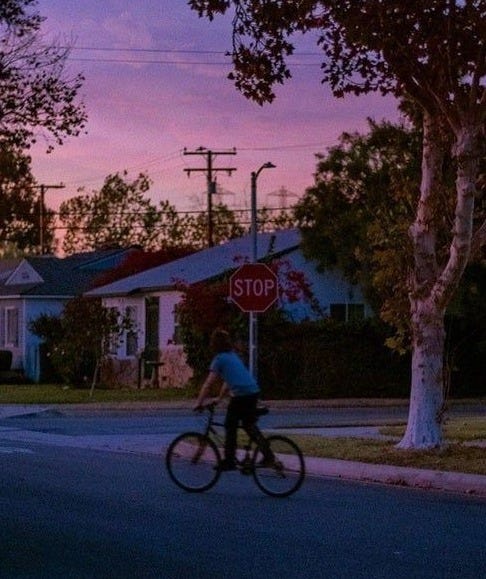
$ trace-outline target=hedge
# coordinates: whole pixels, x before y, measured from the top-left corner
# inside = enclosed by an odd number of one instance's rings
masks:
[[[370,322],[357,325],[346,325],[327,320],[320,322],[312,322],[297,324],[283,323],[269,326],[261,325],[259,333],[259,378],[265,398],[285,398],[289,399],[304,398],[387,397],[408,397],[410,381],[410,356],[400,356],[384,346],[385,334],[381,326]]]

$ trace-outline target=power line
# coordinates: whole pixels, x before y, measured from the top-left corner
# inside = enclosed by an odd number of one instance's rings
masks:
[[[162,210],[156,212],[163,215],[201,215],[206,214],[206,210]],[[135,211],[111,211],[104,214],[110,217],[117,216],[141,216],[152,215],[152,212],[148,211],[139,212]],[[259,211],[282,211],[290,209],[289,205],[285,207],[261,207]],[[222,207],[233,213],[246,213],[250,212],[250,208],[231,208],[224,206]],[[78,212],[70,212],[63,215],[67,218],[74,217],[82,214]],[[84,212],[81,217],[93,217],[98,214],[95,212]],[[51,214],[54,216],[60,216],[60,212],[58,211],[51,210]]]
[[[231,65],[231,62],[192,61],[186,60],[166,60],[130,59],[126,58],[122,59],[108,58],[105,57],[101,58],[87,58],[69,57],[69,60],[76,62],[108,63],[111,64],[149,64],[172,65],[195,65],[226,66]]]
[[[172,49],[129,47],[107,47],[85,46],[62,46],[59,48],[67,50],[113,52],[121,52],[165,54],[209,54],[230,56],[232,55],[228,51],[218,50],[188,49]],[[320,52],[295,51],[292,56],[320,56]]]
[[[291,207],[262,207],[258,212],[260,221],[265,220],[265,215],[277,213],[288,212]],[[178,216],[197,216],[206,215],[206,211],[200,210],[180,210],[175,212],[169,211],[159,211],[160,214],[172,215],[174,213]],[[245,215],[252,211],[248,208],[241,208],[229,209],[227,210],[236,216],[241,215],[238,219],[237,225],[246,225],[250,224],[250,220],[243,221]],[[112,212],[106,213],[107,217],[143,217],[150,214],[148,212]],[[76,226],[72,225],[53,225],[50,229],[57,230],[89,230],[89,226],[83,225]],[[87,213],[83,213],[82,217],[88,219],[92,218],[97,214],[91,212]],[[65,218],[72,218],[81,215],[76,212],[65,214]],[[132,227],[139,228],[143,228],[144,224],[132,224]],[[59,217],[60,213],[52,210],[53,217]],[[234,223],[231,221],[224,221],[218,224],[223,224],[228,225]]]
[[[209,50],[177,49],[159,49],[137,48],[138,47],[129,48],[84,46],[62,46],[61,49],[71,50],[86,51],[120,52],[145,53],[159,53],[166,54],[164,53],[173,54],[171,53],[180,54],[218,54],[216,55],[227,54],[223,51]]]
[[[155,59],[124,57],[118,58],[114,58],[106,56],[74,56],[69,54],[68,58],[72,61],[79,62],[107,63],[112,64],[149,64],[172,65],[206,65],[225,66],[232,65],[231,59],[232,55],[229,51],[213,50],[189,49],[168,49],[130,48],[104,47],[86,46],[63,46],[62,48],[70,51],[102,53],[104,52],[121,54],[168,55],[191,55],[202,56],[204,55],[212,57],[217,56],[223,56],[227,60],[221,61],[213,61],[209,60],[199,61],[188,59]],[[288,58],[292,62],[292,66],[321,66],[321,61],[317,62],[297,62],[293,60],[296,57],[313,57],[320,56],[319,53],[307,52],[296,52]]]
[[[251,152],[272,151],[299,150],[321,148],[329,146],[329,143],[296,143],[292,144],[284,144],[276,146],[262,147],[238,147],[239,151]],[[178,160],[183,154],[183,149],[177,150],[159,157],[153,157],[147,160],[134,165],[125,167],[124,170],[129,171],[142,171],[149,166],[166,162],[170,162]],[[66,181],[66,185],[73,187],[78,187],[99,181],[108,176],[105,174],[99,176],[75,181]],[[159,173],[164,169],[159,169],[154,173]]]
[[[217,66],[232,66],[232,62],[228,61],[224,62],[208,61],[178,60],[166,60],[123,58],[110,58],[104,57],[100,58],[78,57],[69,57],[69,61],[78,62],[105,63],[110,64],[147,64],[170,65],[194,65]],[[293,62],[291,66],[298,67],[320,67],[322,63],[313,63]]]

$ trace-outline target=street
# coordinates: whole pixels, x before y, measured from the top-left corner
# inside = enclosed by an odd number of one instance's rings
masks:
[[[483,577],[486,566],[486,502],[478,498],[321,478],[308,477],[300,491],[289,499],[273,499],[262,494],[250,478],[226,472],[215,488],[203,495],[186,494],[170,482],[161,456],[110,452],[76,447],[71,442],[85,434],[133,433],[144,428],[146,433],[160,430],[163,438],[195,418],[183,412],[175,412],[164,422],[158,417],[111,417],[35,416],[0,421],[0,578],[77,577],[238,578],[404,577],[473,578]],[[54,446],[46,439],[26,440],[25,432],[54,439]]]
[[[175,434],[194,427],[200,422],[200,417],[188,408],[173,409],[165,408],[142,409],[116,410],[114,408],[92,407],[77,408],[64,405],[60,411],[54,407],[43,412],[27,413],[0,421],[0,428],[9,426],[37,431],[69,435],[150,433],[155,434]],[[331,406],[315,407],[289,403],[285,407],[273,406],[270,401],[270,413],[260,418],[262,428],[314,428],[406,423],[408,411],[407,404],[367,406]],[[476,404],[454,404],[449,411],[449,416],[465,416],[470,417],[486,415],[486,406],[480,402]],[[221,408],[220,415],[225,412]]]

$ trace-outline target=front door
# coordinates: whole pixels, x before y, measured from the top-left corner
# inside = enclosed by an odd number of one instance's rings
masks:
[[[159,343],[159,297],[147,297],[145,300],[145,360],[158,361]]]

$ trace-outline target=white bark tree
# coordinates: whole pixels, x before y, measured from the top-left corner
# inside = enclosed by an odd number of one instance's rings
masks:
[[[442,418],[444,407],[444,316],[471,254],[471,249],[484,243],[484,223],[474,221],[475,202],[480,161],[484,158],[484,133],[486,114],[486,20],[484,0],[333,0],[289,2],[255,2],[251,0],[190,0],[191,7],[210,19],[233,8],[233,54],[234,71],[230,76],[243,94],[261,104],[274,99],[273,84],[283,82],[291,76],[285,60],[294,50],[292,35],[314,31],[319,32],[318,44],[324,52],[323,81],[330,84],[336,97],[343,97],[346,93],[361,94],[374,91],[393,95],[420,111],[424,130],[422,179],[415,220],[410,229],[414,250],[414,263],[409,276],[410,313],[413,352],[410,409],[406,432],[398,447],[403,448],[432,448],[442,445]],[[451,146],[457,166],[455,199],[444,199],[445,192],[441,183],[444,146]],[[455,217],[452,226],[445,221],[444,205],[455,205]]]

